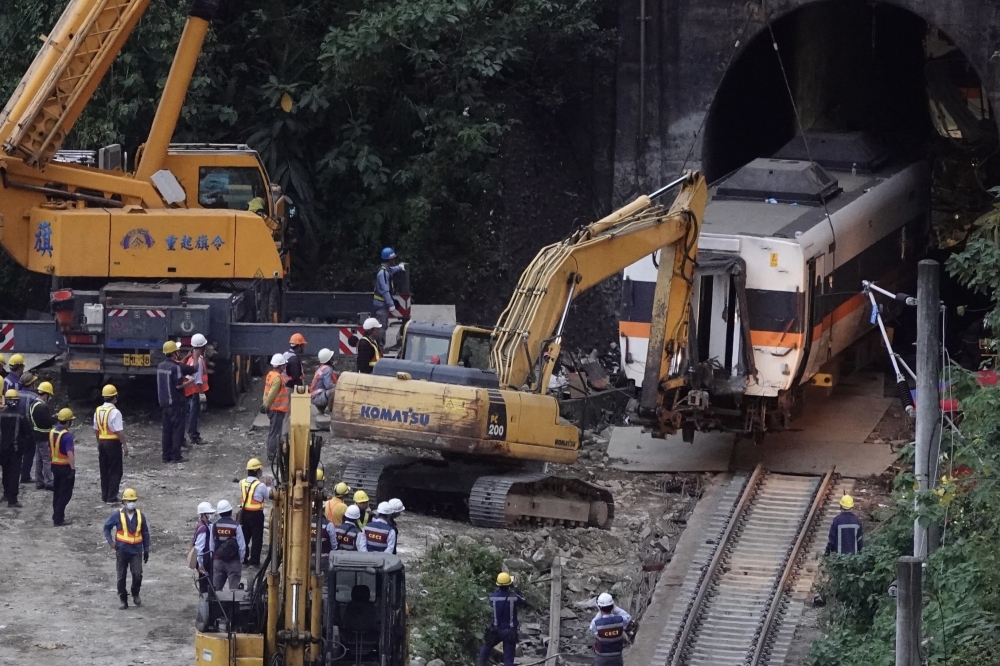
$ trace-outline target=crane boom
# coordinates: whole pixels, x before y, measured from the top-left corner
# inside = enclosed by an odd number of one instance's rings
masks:
[[[689,296],[703,211],[707,200],[707,185],[701,173],[692,172],[675,182],[683,187],[669,209],[654,204],[653,199],[667,190],[669,186],[650,196],[642,195],[630,204],[602,219],[578,230],[563,241],[544,247],[524,271],[508,305],[494,327],[491,363],[503,388],[521,389],[526,385],[530,391],[544,392],[559,352],[563,327],[569,305],[577,296],[638,260],[663,248],[677,248],[669,253],[671,274],[683,278],[675,281],[670,300],[674,304],[665,334],[670,339],[678,339],[686,329]],[[686,297],[682,285],[687,285]]]

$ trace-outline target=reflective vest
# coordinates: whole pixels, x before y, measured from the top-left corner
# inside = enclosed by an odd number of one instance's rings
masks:
[[[208,381],[207,364],[204,359],[204,357],[200,357],[201,365],[203,371],[201,374],[202,383],[200,392],[207,392],[209,388]],[[184,396],[189,397],[199,393],[198,385],[196,383],[192,383],[184,387]],[[193,367],[198,363],[193,355],[187,358],[186,365]]]
[[[340,517],[337,516],[336,509],[338,505],[342,505],[346,508],[346,503],[340,498],[336,497],[326,501],[324,508],[324,514],[327,520],[328,520],[338,526],[343,520],[343,511],[340,512]]]
[[[274,382],[277,381],[281,383],[281,387],[276,396],[269,409],[272,411],[285,412],[289,412],[290,406],[288,389],[286,385],[288,377],[276,371],[273,370],[267,375],[264,388],[264,399],[266,400],[271,391]]]
[[[97,408],[95,417],[98,428],[98,438],[101,440],[118,440],[117,434],[109,429],[110,415],[115,408],[113,405],[103,405]]]
[[[357,536],[360,531],[356,524],[345,522],[336,527],[336,536],[339,550],[352,551],[357,551],[356,542]]]
[[[374,367],[377,362],[382,356],[381,350],[379,348],[378,344],[366,335],[362,337],[371,345],[373,350],[373,354],[372,358],[369,362],[369,367]]]
[[[327,365],[320,365],[315,372],[309,390],[311,395],[315,395],[319,383],[323,376],[330,374],[333,374],[333,368]],[[334,378],[334,383],[336,383],[336,378]]]
[[[385,552],[388,548],[388,538],[392,529],[390,525],[381,519],[376,518],[367,524],[364,528],[365,535],[368,543],[368,552]]]
[[[618,655],[622,653],[624,642],[624,621],[616,614],[608,615],[602,615],[594,620],[596,638],[594,649],[596,653],[604,655]]]
[[[265,508],[263,502],[255,500],[253,496],[256,489],[262,481],[256,479],[250,483],[246,478],[240,482],[241,492],[241,505],[244,511],[261,511]]]
[[[385,302],[385,299],[379,294],[378,287],[378,276],[384,271],[387,275],[387,281],[389,288],[391,294],[395,292],[395,286],[392,272],[388,270],[385,266],[381,266],[377,272],[374,292],[373,294],[374,300],[381,302]]]
[[[68,455],[61,452],[61,438],[68,432],[66,429],[58,430],[54,428],[49,433],[49,443],[52,465],[71,465]]]
[[[237,532],[241,528],[233,519],[220,518],[212,527],[213,539],[213,559],[230,562],[234,562],[239,560],[239,549]]]
[[[33,402],[29,409],[29,417],[34,431],[36,435],[47,434],[52,428],[42,428],[37,425],[35,415],[35,411],[38,406],[44,404],[41,400]]]
[[[321,554],[327,554],[333,550],[333,547],[328,533],[324,524],[324,528],[321,533]],[[317,527],[314,520],[311,525],[311,540],[314,541],[317,536]]]
[[[141,513],[137,508],[135,512],[136,516],[136,525],[134,533],[128,530],[126,511],[123,508],[120,512],[120,528],[116,533],[116,541],[133,545],[142,543],[142,525],[143,519]]]

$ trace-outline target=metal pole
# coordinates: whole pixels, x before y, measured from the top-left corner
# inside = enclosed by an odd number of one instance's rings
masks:
[[[897,590],[895,666],[921,666],[920,652],[922,599],[922,563],[919,558],[903,556],[899,558],[897,565]]]
[[[917,380],[915,450],[915,470],[919,493],[925,493],[933,487],[930,471],[936,469],[937,457],[937,447],[935,443],[935,429],[940,420],[939,383],[940,332],[939,263],[932,260],[921,260],[918,266],[917,313],[917,349],[916,368]],[[928,548],[928,530],[915,520],[914,527],[913,556],[921,558],[926,557]]]

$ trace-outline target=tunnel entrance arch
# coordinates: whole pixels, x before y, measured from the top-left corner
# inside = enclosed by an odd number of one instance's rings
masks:
[[[805,4],[775,19],[748,42],[724,76],[707,114],[702,144],[702,168],[711,182],[757,157],[771,155],[799,132],[799,121],[805,130],[866,131],[887,146],[893,154],[917,158],[926,150],[928,140],[939,135],[969,143],[996,142],[996,123],[976,68],[948,36],[920,16],[897,5],[856,0],[824,0]],[[772,36],[781,58],[775,53]]]

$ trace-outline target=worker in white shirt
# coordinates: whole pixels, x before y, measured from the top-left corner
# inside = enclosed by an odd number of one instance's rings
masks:
[[[125,439],[122,414],[116,406],[118,395],[117,388],[110,384],[103,386],[102,395],[105,402],[95,410],[93,426],[97,440],[98,448],[102,501],[112,504],[119,504],[118,493],[123,472],[123,456],[129,456],[129,450]]]

